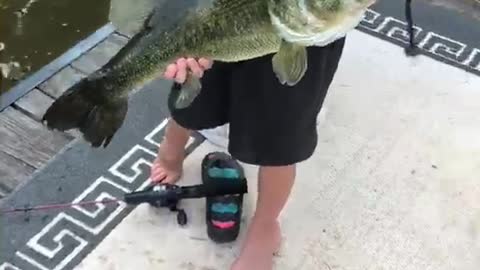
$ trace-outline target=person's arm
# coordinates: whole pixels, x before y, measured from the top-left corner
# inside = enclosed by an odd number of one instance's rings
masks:
[[[169,65],[164,73],[165,78],[174,80],[178,83],[182,83],[185,81],[187,73],[190,70],[196,76],[200,78],[203,76],[205,70],[210,69],[213,63],[213,61],[203,58],[197,60],[192,58],[185,59],[187,58],[179,58],[176,62]]]

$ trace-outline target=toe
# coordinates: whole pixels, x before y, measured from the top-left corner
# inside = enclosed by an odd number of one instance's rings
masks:
[[[151,167],[151,168],[150,170],[152,175],[156,173],[156,170],[157,172],[160,166],[155,162]]]
[[[150,180],[155,183],[160,183],[165,184],[163,183],[173,184],[179,180],[181,173],[181,166],[179,169],[176,163],[170,163],[159,158],[157,158],[154,162],[151,168],[150,173]]]
[[[178,179],[178,175],[176,174],[171,174],[164,177],[164,178],[162,182],[162,183],[169,184],[174,184],[176,183]]]
[[[159,169],[155,169],[151,176],[151,180],[154,182],[162,182],[164,179],[166,175],[164,171],[164,170]]]

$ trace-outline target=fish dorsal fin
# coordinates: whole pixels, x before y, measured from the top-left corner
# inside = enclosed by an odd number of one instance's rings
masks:
[[[153,10],[158,6],[169,0],[111,0],[110,8],[109,19],[113,24],[119,32],[127,35],[132,36],[140,31],[144,26],[146,21],[152,13]]]
[[[118,31],[126,35],[132,36],[139,32],[147,25],[152,26],[156,29],[167,29],[183,21],[183,19],[191,13],[195,13],[200,7],[211,5],[215,0],[110,0],[111,2],[109,18]]]
[[[187,17],[193,13],[197,12],[199,6],[199,2],[204,1],[202,0],[156,0],[157,4],[155,8],[155,12],[149,22],[149,24],[153,25],[156,30],[168,29],[182,23],[185,19]]]

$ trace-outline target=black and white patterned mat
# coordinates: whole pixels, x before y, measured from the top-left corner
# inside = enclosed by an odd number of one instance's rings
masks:
[[[73,143],[51,161],[44,169],[40,171],[25,185],[7,199],[2,206],[6,208],[18,206],[52,203],[66,203],[109,198],[122,198],[123,194],[144,187],[148,182],[149,172],[161,139],[168,115],[167,107],[165,102],[170,83],[160,80],[143,89],[134,96],[125,124],[108,148],[94,149],[80,140]],[[0,221],[0,270],[23,269],[70,269],[79,263],[132,209],[122,204],[110,204],[105,206],[74,207],[67,209],[32,212],[27,214],[22,213],[2,217]],[[194,135],[190,141],[187,149],[189,153],[202,142],[202,137]]]

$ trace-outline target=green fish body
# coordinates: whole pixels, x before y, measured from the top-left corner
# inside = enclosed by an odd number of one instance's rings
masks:
[[[236,62],[272,54],[272,68],[281,84],[294,85],[302,78],[308,66],[306,47],[314,45],[325,45],[339,38],[358,24],[366,10],[376,0],[189,0],[142,0],[138,1],[124,0],[113,0],[110,19],[120,31],[133,35],[132,39],[103,67],[67,90],[47,111],[43,119],[49,128],[63,130],[78,128],[83,134],[85,139],[95,147],[108,144],[122,124],[128,107],[128,94],[134,89],[158,77],[170,63],[181,57],[208,58],[215,61]],[[190,75],[183,85],[175,105],[179,108],[185,108],[191,103],[201,90],[200,80]]]

